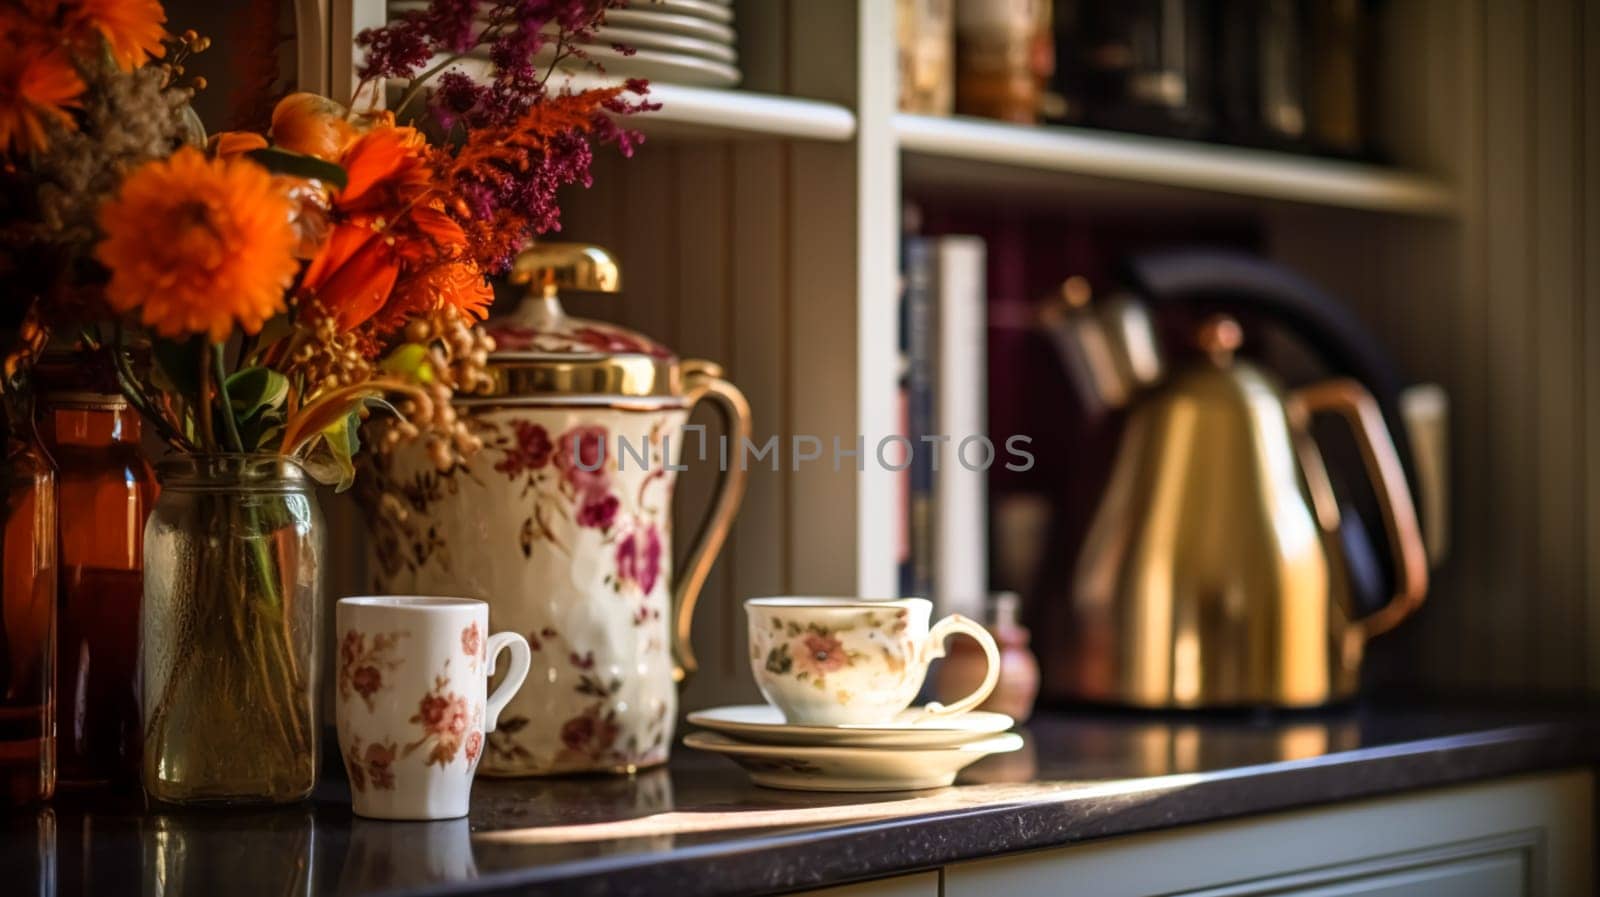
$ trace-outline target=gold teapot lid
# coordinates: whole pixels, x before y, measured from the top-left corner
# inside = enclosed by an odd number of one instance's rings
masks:
[[[681,400],[683,393],[679,360],[671,351],[643,334],[609,323],[567,316],[558,295],[562,289],[587,292],[616,293],[622,285],[617,261],[605,249],[589,244],[539,242],[522,251],[514,261],[509,277],[511,284],[525,286],[528,291],[514,312],[484,325],[497,346],[488,359],[493,385],[488,392],[457,400],[467,405],[548,404],[598,404],[629,400],[668,405],[659,400]]]

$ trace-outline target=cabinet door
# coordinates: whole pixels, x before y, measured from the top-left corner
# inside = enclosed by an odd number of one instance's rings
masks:
[[[945,872],[943,897],[1142,897],[1181,894],[1190,897],[1247,897],[1290,894],[1524,894],[1552,897],[1593,893],[1594,777],[1589,770],[1523,777],[1086,843],[1082,845],[950,866]],[[1516,888],[1460,887],[1480,873],[1486,882],[1517,881]]]
[[[1270,891],[1275,895],[1286,897],[1437,897],[1444,894],[1453,897],[1521,897],[1528,894],[1529,870],[1526,853],[1522,851],[1506,851],[1486,856],[1430,865],[1400,872],[1356,878],[1314,887]]]
[[[859,883],[803,893],[800,897],[940,897],[939,871],[920,873]]]

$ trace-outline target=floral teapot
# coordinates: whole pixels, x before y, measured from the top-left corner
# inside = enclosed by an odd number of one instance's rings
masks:
[[[540,243],[520,254],[510,278],[530,291],[514,314],[487,325],[497,347],[488,360],[494,386],[488,393],[455,400],[485,446],[467,461],[441,473],[419,447],[374,459],[373,565],[379,592],[473,596],[490,603],[491,628],[521,632],[533,648],[534,668],[490,735],[479,772],[493,776],[636,770],[666,761],[676,719],[677,683],[696,666],[689,640],[694,604],[744,495],[744,471],[737,466],[723,472],[715,499],[678,576],[673,578],[671,498],[687,419],[695,403],[709,398],[721,410],[730,442],[751,435],[747,400],[710,362],[683,360],[642,335],[607,324],[567,317],[556,294],[560,288],[613,292],[621,286],[617,264],[602,249],[576,244]]]

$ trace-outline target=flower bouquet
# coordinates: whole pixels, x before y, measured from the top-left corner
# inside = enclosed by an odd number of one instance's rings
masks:
[[[185,73],[211,41],[191,31],[171,35],[159,0],[0,0],[0,274],[31,307],[26,338],[7,359],[0,388],[8,398],[26,390],[26,370],[49,332],[124,394],[176,454],[161,466],[164,491],[147,532],[142,644],[146,789],[168,800],[288,800],[303,797],[314,782],[317,568],[322,536],[309,477],[344,489],[353,478],[363,419],[391,413],[376,449],[419,438],[442,467],[480,446],[449,404],[452,394],[484,387],[491,340],[477,327],[494,297],[488,282],[530,238],[559,227],[558,189],[588,180],[594,145],[613,144],[628,155],[639,138],[615,119],[648,108],[642,81],[582,91],[555,87],[535,54],[567,61],[618,0],[437,0],[358,36],[367,53],[349,106],[310,92],[284,95],[271,111],[269,130],[207,134],[189,102],[205,81]],[[467,54],[487,54],[493,66],[476,80],[455,65]]]

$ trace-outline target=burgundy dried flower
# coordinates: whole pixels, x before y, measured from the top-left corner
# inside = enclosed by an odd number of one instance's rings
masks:
[[[421,71],[432,55],[425,35],[419,31],[404,27],[407,21],[403,18],[383,28],[363,30],[357,37],[357,43],[367,50],[363,63],[358,67],[358,75],[365,80],[388,78],[411,78]]]
[[[439,149],[436,167],[448,184],[449,212],[468,234],[478,268],[488,274],[500,273],[531,237],[560,230],[558,191],[568,185],[590,186],[594,144],[614,144],[624,156],[630,156],[643,137],[617,123],[616,118],[658,108],[646,100],[648,83],[634,78],[617,88],[551,93],[544,80],[563,60],[587,59],[580,46],[592,42],[607,10],[626,5],[626,0],[430,0],[425,9],[403,12],[383,28],[363,30],[357,42],[368,51],[359,71],[363,79],[403,78],[415,81],[436,58],[486,51],[493,68],[488,80],[480,82],[455,69],[436,75],[427,112],[441,130],[462,138],[457,149]],[[617,46],[625,56],[633,50]]]

